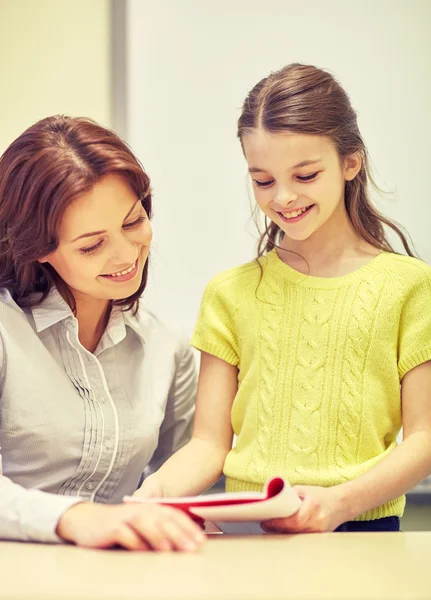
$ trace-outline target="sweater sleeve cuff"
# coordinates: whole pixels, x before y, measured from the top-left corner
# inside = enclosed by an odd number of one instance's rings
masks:
[[[216,357],[236,367],[239,363],[239,359],[236,353],[231,349],[218,344],[208,340],[202,335],[196,332],[195,332],[193,336],[191,341],[191,345],[200,351],[203,351]]]
[[[398,367],[400,379],[402,379],[405,375],[408,372],[417,366],[431,360],[431,343],[425,347],[410,354],[406,357],[401,360]]]

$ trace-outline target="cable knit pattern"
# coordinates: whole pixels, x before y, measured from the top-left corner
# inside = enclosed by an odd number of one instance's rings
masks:
[[[419,260],[384,252],[359,269],[343,277],[325,279],[300,274],[281,261],[273,250],[261,260],[261,266],[255,261],[220,274],[209,283],[205,292],[192,343],[198,349],[212,354],[238,367],[238,389],[232,409],[232,426],[237,437],[236,445],[227,456],[224,469],[228,491],[260,490],[268,477],[281,474],[293,484],[332,486],[354,478],[370,469],[394,450],[401,425],[400,383],[406,372],[431,358],[431,267]],[[359,516],[360,521],[403,513],[405,498],[401,497]]]
[[[319,433],[321,417],[321,407],[328,350],[329,324],[333,309],[333,291],[317,290],[310,296],[310,301],[303,304],[301,318],[299,322],[298,333],[300,340],[297,356],[296,367],[293,374],[295,391],[292,401],[293,406],[291,422],[287,437],[288,448],[296,453],[301,453],[301,462],[296,462],[294,466],[295,472],[302,481],[310,470],[316,470],[318,462],[317,448],[319,443]]]
[[[275,398],[279,360],[279,345],[281,308],[283,304],[283,290],[278,281],[272,278],[267,281],[265,277],[261,283],[262,287],[259,291],[260,305],[259,325],[257,343],[260,378],[258,384],[257,419],[256,442],[254,451],[250,459],[246,473],[250,477],[251,481],[259,483],[267,478],[268,453],[270,445],[270,440],[274,417],[273,407]]]
[[[351,308],[351,315],[348,323],[345,353],[346,358],[342,374],[342,392],[340,398],[338,417],[338,430],[336,439],[335,460],[341,481],[349,479],[345,472],[346,465],[353,464],[357,459],[364,393],[364,378],[367,355],[372,338],[371,333],[373,329],[377,305],[382,298],[381,293],[384,286],[384,277],[380,272],[377,277],[374,273],[368,280],[362,281],[357,285]]]

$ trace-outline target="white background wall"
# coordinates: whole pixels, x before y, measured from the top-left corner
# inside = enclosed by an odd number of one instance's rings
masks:
[[[431,104],[431,0],[364,0],[357,2],[338,0],[309,0],[306,4],[291,0],[225,0],[209,1],[187,0],[128,0],[127,33],[128,84],[127,91],[128,140],[150,174],[154,188],[156,247],[153,252],[153,269],[147,297],[151,305],[192,331],[202,292],[208,279],[221,270],[253,259],[255,246],[254,228],[250,219],[249,196],[245,163],[236,138],[236,123],[244,97],[252,86],[271,71],[291,62],[311,63],[331,70],[346,88],[359,115],[359,123],[378,174],[377,181],[396,194],[379,202],[379,207],[409,230],[422,257],[431,262],[431,197],[429,191],[431,120],[429,112]]]

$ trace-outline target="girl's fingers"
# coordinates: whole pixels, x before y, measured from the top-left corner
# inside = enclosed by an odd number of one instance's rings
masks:
[[[314,506],[307,497],[302,502],[300,509],[296,513],[290,517],[277,519],[272,519],[264,522],[261,526],[264,531],[273,532],[271,531],[287,533],[292,532],[292,533],[305,531],[308,523],[312,517]]]

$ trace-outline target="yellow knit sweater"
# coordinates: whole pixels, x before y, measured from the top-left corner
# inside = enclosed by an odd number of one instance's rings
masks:
[[[236,445],[227,456],[224,469],[228,491],[259,490],[268,478],[277,475],[285,476],[292,484],[332,486],[357,477],[386,457],[396,446],[401,424],[400,381],[409,370],[431,358],[431,267],[417,259],[384,252],[353,273],[338,278],[319,278],[300,274],[281,261],[274,250],[259,260],[224,272],[214,278],[206,287],[192,343],[195,347],[238,367],[239,388],[231,412],[233,430],[237,437]],[[360,521],[403,514],[405,500],[404,496],[359,516]]]

